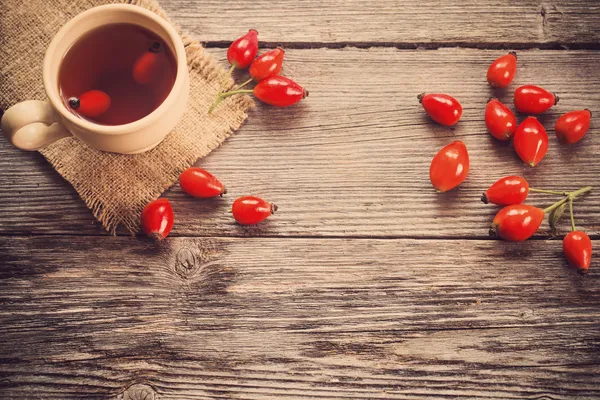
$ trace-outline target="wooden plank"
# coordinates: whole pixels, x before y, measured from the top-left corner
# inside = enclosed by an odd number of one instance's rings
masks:
[[[573,109],[590,108],[595,115],[600,115],[599,73],[600,51],[524,51],[519,54],[519,71],[515,82],[506,91],[492,92],[485,82],[485,73],[488,63],[503,52],[497,51],[447,49],[434,51],[402,51],[394,49],[289,50],[284,72],[306,86],[312,94],[298,106],[282,110],[260,105],[252,112],[246,125],[223,146],[198,163],[222,178],[230,191],[224,199],[201,201],[188,197],[177,186],[165,194],[174,204],[177,219],[173,235],[241,236],[250,235],[282,236],[465,237],[484,237],[497,208],[479,202],[480,193],[500,176],[511,174],[524,174],[533,186],[541,188],[577,188],[587,185],[600,186],[600,134],[600,127],[594,119],[586,139],[574,146],[559,145],[551,129],[558,115]],[[102,230],[70,188],[59,179],[38,155],[19,152],[0,140],[0,233],[47,233],[102,234]],[[510,103],[513,89],[523,83],[536,83],[558,93],[562,99],[553,111],[541,117],[551,136],[549,154],[536,169],[525,168],[510,146],[493,140],[486,131],[481,113],[489,96],[495,95]],[[471,157],[471,171],[467,180],[458,190],[442,195],[435,193],[429,183],[428,171],[431,158],[444,145],[456,139],[466,141]],[[416,93],[438,91],[454,94],[464,104],[463,118],[454,129],[437,126],[426,117],[416,99]],[[260,195],[279,204],[280,212],[269,221],[256,228],[244,228],[235,224],[227,211],[234,198],[247,194]],[[595,235],[600,234],[600,191],[596,190],[576,204],[578,225]],[[531,202],[540,206],[549,205],[555,198],[534,195]],[[212,49],[212,53],[223,59],[224,50]]]
[[[250,27],[259,30],[261,41],[273,44],[281,43],[311,46],[317,43],[339,44],[350,43],[361,43],[395,45],[403,47],[460,45],[465,46],[529,46],[533,44],[582,44],[596,48],[600,33],[600,5],[592,0],[550,0],[541,2],[536,0],[513,1],[505,0],[490,2],[471,0],[458,2],[450,0],[427,0],[416,2],[396,0],[379,0],[366,2],[358,0],[296,1],[243,0],[234,2],[189,0],[162,0],[161,5],[178,24],[201,40],[226,45]]]
[[[557,241],[536,241],[522,245],[483,241],[331,239],[174,238],[160,244],[127,238],[0,237],[0,338],[0,396],[4,399],[54,398],[59,399],[114,398],[132,383],[145,384],[163,399],[221,399],[457,398],[500,399],[545,397],[555,399],[590,398],[600,396],[599,276],[594,268],[585,278],[565,268]]]

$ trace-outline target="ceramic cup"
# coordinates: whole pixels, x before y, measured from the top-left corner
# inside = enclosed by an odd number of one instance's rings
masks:
[[[49,45],[43,63],[43,83],[49,101],[30,100],[18,103],[7,110],[2,117],[1,126],[2,132],[16,147],[26,150],[38,150],[62,138],[73,135],[92,147],[104,151],[128,154],[140,153],[151,149],[158,145],[175,126],[184,113],[189,93],[189,80],[185,49],[180,37],[171,25],[153,12],[137,6],[125,4],[112,4],[92,8],[78,15],[61,28]],[[177,65],[176,79],[170,93],[161,105],[150,114],[139,120],[124,125],[110,126],[97,124],[81,118],[70,112],[63,103],[59,94],[58,79],[60,65],[67,50],[86,33],[100,26],[112,23],[126,23],[139,25],[155,33],[170,47],[176,59]]]

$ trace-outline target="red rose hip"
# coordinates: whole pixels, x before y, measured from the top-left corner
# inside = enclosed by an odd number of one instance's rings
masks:
[[[249,71],[251,77],[257,82],[274,75],[278,75],[281,70],[284,56],[284,50],[281,48],[277,48],[266,52],[254,60],[251,65]]]
[[[167,60],[163,53],[163,49],[161,43],[155,42],[143,55],[138,58],[134,64],[132,71],[132,75],[136,83],[144,85],[157,82],[160,78],[161,71],[166,67]]]
[[[516,118],[510,109],[505,105],[501,103],[498,99],[493,98],[486,104],[485,115],[485,120],[486,126],[491,135],[497,139],[507,141],[513,136],[517,128]]]
[[[257,39],[258,32],[252,28],[247,34],[235,40],[228,49],[227,54],[227,59],[232,66],[238,69],[244,69],[250,66],[258,51],[258,37]]]
[[[232,206],[232,212],[235,219],[239,224],[248,225],[253,225],[262,221],[277,211],[278,207],[274,204],[254,196],[246,196],[236,199]]]
[[[555,125],[555,134],[563,143],[570,144],[574,144],[581,140],[588,130],[590,125],[591,113],[588,109],[582,110],[572,111],[565,114],[558,118]]]
[[[424,93],[417,96],[420,102],[427,113],[434,121],[442,125],[449,126],[455,125],[461,117],[462,113],[462,106],[456,99],[451,96],[444,94],[426,94]]]
[[[101,90],[91,90],[84,93],[78,98],[76,97],[72,97],[68,99],[69,106],[79,114],[88,117],[97,117],[103,114],[109,109],[111,102],[110,96]]]
[[[174,214],[170,202],[166,199],[162,198],[153,201],[146,205],[143,210],[141,216],[141,224],[143,232],[150,237],[157,240],[161,240],[167,237],[173,227],[174,221]]]
[[[254,87],[253,92],[256,97],[261,101],[270,105],[283,108],[296,104],[307,96],[308,96],[308,92],[294,81],[286,77],[280,76],[272,76],[262,80]]]
[[[507,176],[500,179],[490,186],[483,194],[481,200],[486,204],[490,203],[503,206],[523,203],[527,197],[529,192],[529,184],[525,178],[518,176]]]
[[[430,180],[435,189],[441,192],[445,192],[452,189],[462,183],[468,174],[470,166],[469,158],[466,146],[462,141],[455,141],[440,150],[433,159],[430,166]]]
[[[525,85],[516,89],[514,96],[514,104],[518,112],[529,114],[540,114],[546,111],[558,103],[559,98],[552,93],[540,87],[532,85]]]
[[[492,226],[490,229],[490,235],[497,236],[509,241],[523,241],[528,239],[536,232],[543,221],[545,215],[543,210],[533,206],[522,204],[508,205],[498,212],[493,220]]]
[[[592,243],[589,237],[585,232],[579,231],[573,231],[568,233],[563,240],[563,251],[570,265],[582,273],[587,273],[591,262],[592,250]]]
[[[498,88],[505,88],[511,83],[515,75],[516,71],[517,57],[516,52],[511,52],[500,57],[493,62],[488,69],[487,76],[488,83],[493,87]]]
[[[210,198],[223,195],[227,193],[226,189],[220,181],[209,172],[201,168],[196,167],[192,167],[185,170],[181,175],[179,181],[183,191],[192,196],[199,198]]]
[[[521,159],[532,167],[538,164],[544,157],[548,149],[548,136],[546,131],[539,121],[534,117],[527,117],[517,128],[514,137],[514,148]]]

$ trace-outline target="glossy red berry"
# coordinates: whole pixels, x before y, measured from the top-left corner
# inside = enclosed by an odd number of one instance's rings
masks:
[[[488,83],[493,87],[498,88],[505,88],[511,83],[516,73],[517,57],[516,52],[511,52],[500,57],[493,62],[488,69],[487,76]]]
[[[265,52],[254,60],[251,65],[249,71],[251,77],[257,82],[269,77],[272,76],[278,75],[281,70],[284,56],[284,51],[281,47]]]
[[[541,209],[533,206],[522,204],[516,204],[504,207],[498,212],[493,220],[492,226],[490,230],[490,235],[497,236],[509,241],[523,241],[529,238],[536,232],[543,221],[545,212]]]
[[[462,106],[456,99],[451,96],[444,94],[424,94],[424,93],[417,96],[424,109],[431,118],[438,123],[447,126],[453,126],[458,122],[462,114]]]
[[[518,176],[507,176],[500,179],[490,186],[483,194],[481,200],[486,204],[490,203],[502,206],[523,203],[527,197],[529,192],[529,184],[525,178]]]
[[[132,75],[136,83],[144,85],[151,83],[156,83],[160,78],[161,72],[168,62],[163,52],[163,48],[161,43],[155,42],[150,48],[135,61],[132,71]]]
[[[172,229],[174,221],[174,214],[170,202],[166,199],[162,198],[153,201],[146,205],[143,210],[141,216],[141,224],[143,232],[148,236],[154,239],[159,240],[166,238]]]
[[[510,109],[505,105],[501,103],[498,99],[493,98],[486,104],[485,115],[485,122],[488,130],[492,136],[500,140],[509,140],[514,134],[517,127],[516,118]]]
[[[535,117],[527,117],[517,128],[514,137],[514,148],[521,159],[532,167],[538,164],[544,157],[548,149],[548,136],[546,131],[542,125]]]
[[[433,159],[430,166],[430,180],[435,189],[441,192],[445,192],[452,189],[462,183],[465,179],[469,171],[470,163],[466,145],[461,141],[455,141],[440,150]]]
[[[111,101],[110,97],[105,92],[98,90],[92,90],[82,94],[79,98],[73,97],[68,100],[69,106],[79,114],[88,117],[98,117],[107,111],[110,107]]]
[[[592,250],[592,243],[589,237],[585,232],[579,231],[573,231],[568,233],[563,240],[563,251],[570,265],[578,270],[582,273],[587,273],[591,262]]]
[[[274,204],[257,197],[251,196],[245,196],[236,199],[232,206],[232,212],[235,219],[239,224],[248,225],[253,225],[262,221],[277,211],[277,206]]]
[[[277,75],[278,76],[272,76],[262,80],[254,87],[253,92],[256,97],[261,101],[267,104],[278,107],[287,107],[297,103],[307,96],[308,96],[308,92],[295,82],[289,78]]]
[[[257,39],[258,32],[252,28],[247,34],[235,40],[228,49],[227,54],[227,59],[231,65],[238,69],[244,69],[250,66],[258,51],[258,37]]]
[[[540,87],[532,85],[525,85],[516,89],[514,96],[514,104],[518,112],[529,114],[540,114],[546,111],[558,103],[559,98],[552,93]]]
[[[591,113],[588,109],[582,110],[572,111],[565,114],[558,118],[555,125],[555,135],[564,143],[573,144],[581,140],[590,127]]]
[[[223,185],[217,178],[207,171],[201,168],[196,167],[192,167],[185,170],[180,176],[179,182],[183,191],[192,196],[200,198],[210,198],[223,195],[227,193],[226,189]]]

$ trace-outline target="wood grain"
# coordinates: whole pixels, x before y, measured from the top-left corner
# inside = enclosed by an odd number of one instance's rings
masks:
[[[444,0],[427,0],[416,2],[396,0],[379,0],[366,2],[358,0],[338,0],[320,1],[316,0],[292,1],[246,0],[231,2],[216,0],[162,0],[161,5],[178,24],[201,40],[226,46],[249,28],[258,29],[260,42],[274,44],[281,43],[314,47],[325,42],[328,46],[345,44],[398,46],[406,48],[448,46],[475,46],[494,47],[544,45],[582,45],[596,48],[600,34],[600,4],[587,0],[555,0],[541,1],[533,0],[484,2],[475,0],[460,1]]]
[[[600,187],[600,164],[596,161],[600,150],[599,126],[594,118],[589,132],[583,141],[573,146],[560,145],[554,137],[552,124],[560,114],[575,109],[587,108],[600,115],[599,73],[600,53],[591,51],[524,51],[519,53],[519,68],[516,80],[506,91],[492,92],[485,81],[486,68],[502,51],[451,49],[431,51],[403,51],[395,49],[288,50],[284,72],[307,87],[311,94],[303,103],[288,109],[259,106],[252,112],[246,125],[222,147],[198,163],[219,176],[228,187],[229,193],[225,198],[205,201],[189,198],[177,186],[165,194],[175,206],[176,222],[173,235],[200,236],[248,236],[465,237],[484,238],[497,208],[479,202],[481,191],[503,175],[523,174],[534,187],[551,189],[576,188],[588,185]],[[2,140],[0,144],[0,234],[36,233],[103,234],[102,230],[70,187],[58,177],[39,155],[15,150]],[[554,110],[540,117],[551,137],[549,154],[536,169],[526,168],[509,145],[495,141],[486,132],[482,114],[487,99],[494,94],[509,104],[514,88],[524,83],[536,83],[557,93],[562,98]],[[467,180],[458,190],[442,195],[434,192],[428,180],[429,162],[438,149],[457,138],[467,143],[471,159],[471,171]],[[416,98],[416,93],[433,91],[451,93],[463,103],[463,118],[454,129],[437,126],[426,117]],[[227,211],[234,198],[247,194],[259,195],[278,204],[281,212],[259,227],[245,228],[236,225]],[[600,235],[600,191],[596,190],[575,204],[578,224],[592,235]],[[552,204],[555,198],[532,194],[531,203],[541,206]],[[212,49],[212,53],[223,60],[224,50]],[[548,235],[545,227],[539,234]]]
[[[156,392],[160,399],[188,399],[429,398],[543,398],[554,399],[593,398],[600,395],[600,336],[596,322],[600,316],[600,293],[596,269],[584,278],[566,268],[560,257],[559,241],[534,241],[526,245],[482,241],[341,239],[197,238],[173,238],[159,244],[128,238],[50,237],[0,237],[0,368],[0,395],[3,399],[58,398],[122,398],[132,384],[143,393]]]

